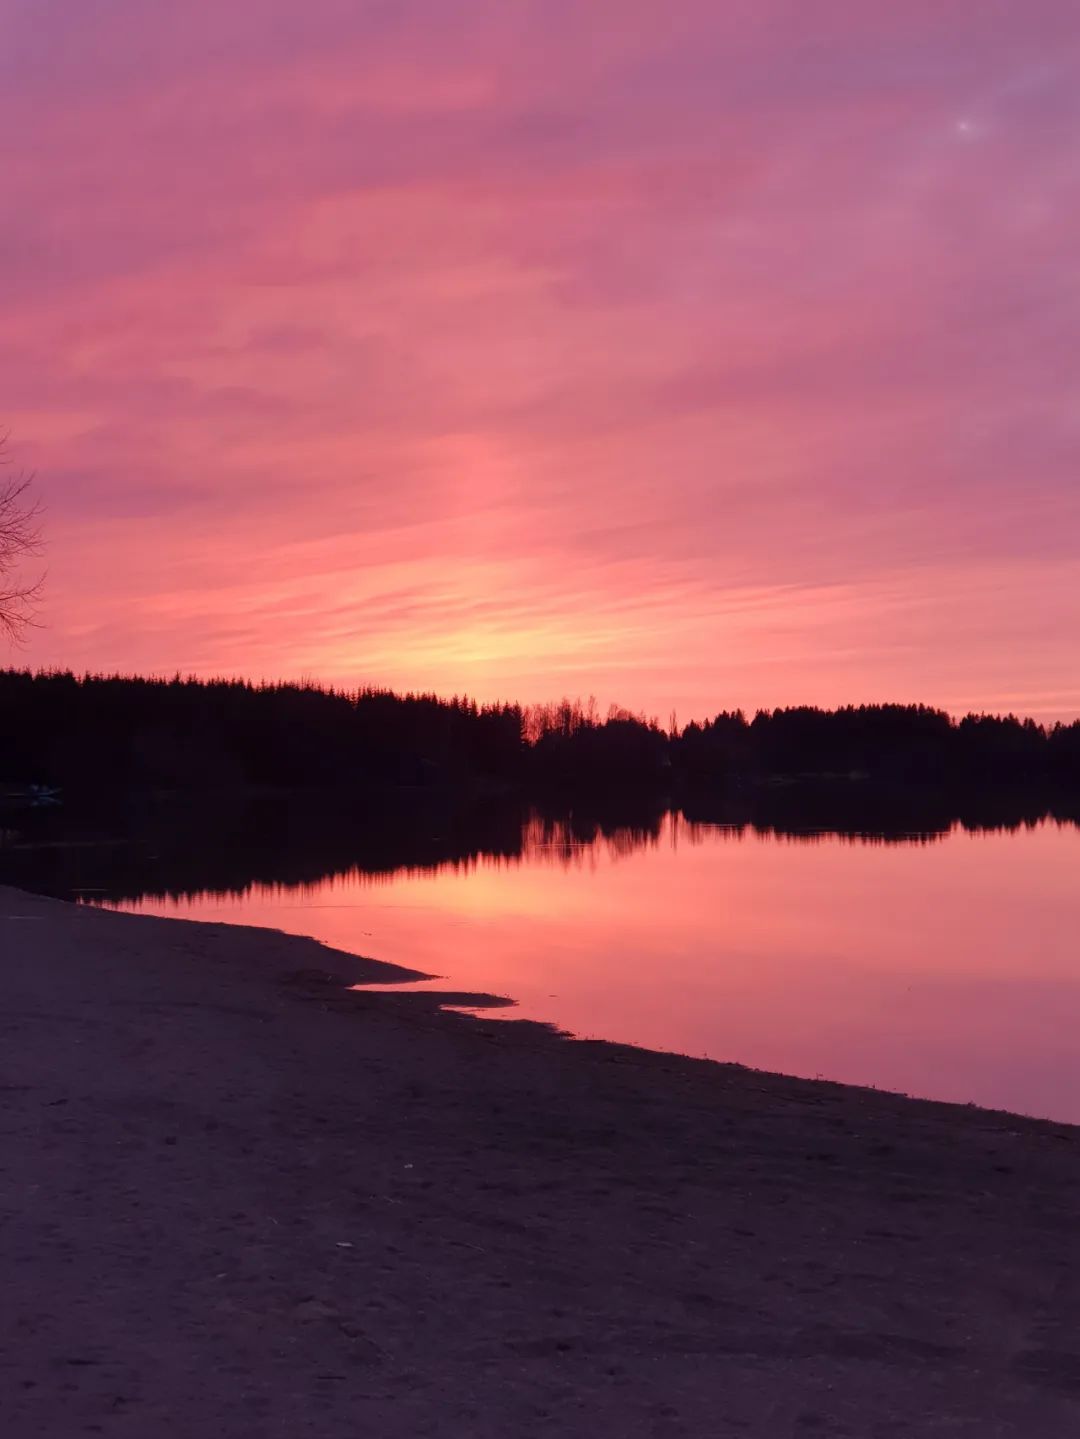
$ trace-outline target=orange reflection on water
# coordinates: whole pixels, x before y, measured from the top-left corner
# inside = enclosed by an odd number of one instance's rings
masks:
[[[437,987],[509,995],[519,1002],[512,1015],[550,1021],[574,1032],[783,1071],[1080,1121],[1080,1065],[1074,1033],[1080,983],[1075,937],[1080,928],[1080,831],[1048,822],[1014,833],[952,832],[934,844],[873,844],[823,836],[813,844],[666,817],[655,841],[544,842],[535,829],[521,861],[478,860],[475,864],[371,878],[354,874],[296,891],[257,889],[242,897],[139,903],[141,910],[261,924],[315,936],[329,945],[440,975]]]

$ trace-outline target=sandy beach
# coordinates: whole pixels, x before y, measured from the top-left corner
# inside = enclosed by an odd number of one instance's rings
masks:
[[[3,1363],[0,1408],[5,1439],[79,1436],[467,1436],[953,1436],[1064,1439],[1080,1433],[1080,1129],[556,1036],[536,1026],[445,1013],[427,995],[350,991],[346,985],[416,976],[274,932],[117,915],[0,889]]]

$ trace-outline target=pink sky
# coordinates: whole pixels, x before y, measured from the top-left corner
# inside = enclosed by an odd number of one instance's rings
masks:
[[[50,538],[44,623],[17,662],[82,668],[323,678],[531,700],[581,694],[687,718],[735,705],[898,699],[1071,717],[1080,712],[1080,25],[1075,0],[816,0],[499,0],[304,1],[0,0],[4,225],[0,230],[0,411],[16,462],[38,471]]]

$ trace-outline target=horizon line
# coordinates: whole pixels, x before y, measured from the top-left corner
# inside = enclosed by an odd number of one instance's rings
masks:
[[[291,689],[347,697],[369,694],[403,699],[432,700],[443,704],[464,703],[488,710],[517,709],[523,712],[567,704],[582,709],[593,708],[597,724],[614,717],[628,718],[670,734],[673,729],[662,726],[659,716],[611,702],[602,714],[596,696],[562,695],[555,699],[524,701],[513,699],[477,700],[465,690],[448,695],[432,690],[396,688],[374,682],[348,684],[310,677],[269,679],[226,674],[205,675],[177,670],[170,673],[79,670],[57,666],[23,667],[8,665],[0,667],[0,676],[17,676],[29,678],[70,678],[78,682],[95,681],[121,681],[154,684],[229,685],[246,686],[256,690]],[[921,710],[946,717],[954,726],[966,719],[987,719],[1032,724],[1046,733],[1080,724],[1080,713],[1068,720],[1042,721],[1014,710],[954,709],[920,700],[853,700],[831,706],[803,703],[753,707],[716,708],[703,718],[692,718],[678,725],[674,706],[669,712],[679,734],[693,724],[711,724],[717,717],[742,715],[748,725],[756,715],[808,711],[831,715],[862,710]]]

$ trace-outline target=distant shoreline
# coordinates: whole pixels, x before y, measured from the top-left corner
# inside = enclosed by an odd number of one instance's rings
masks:
[[[814,1424],[865,1432],[885,1419],[923,1435],[954,1428],[1065,1439],[1080,1423],[1074,1348],[1080,1293],[1073,1265],[1080,1128],[558,1036],[529,1023],[492,1024],[439,1011],[428,994],[349,991],[341,983],[414,976],[271,931],[121,915],[0,889],[5,1136],[6,1432],[19,1439],[105,1423],[120,1409],[154,1432],[249,1433],[271,1421],[289,1433],[465,1433],[654,1434],[661,1406],[671,1433],[716,1433],[718,1412],[763,1437]]]
[[[352,792],[376,787],[522,794],[533,800],[670,794],[681,800],[797,776],[821,783],[859,775],[881,784],[945,794],[958,785],[985,792],[1035,785],[1065,804],[1080,805],[1080,723],[1044,725],[1013,715],[967,714],[960,718],[925,704],[866,703],[830,709],[801,705],[747,712],[727,709],[680,727],[673,714],[668,725],[613,705],[602,715],[594,700],[531,705],[389,691],[366,685],[348,689],[292,684],[0,670],[0,785],[73,790],[91,783],[121,789],[209,791],[319,785]]]

